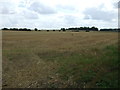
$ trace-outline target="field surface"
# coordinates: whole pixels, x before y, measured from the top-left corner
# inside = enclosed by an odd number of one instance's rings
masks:
[[[25,31],[20,31],[22,32],[16,31],[3,31],[2,34],[3,35],[2,40],[3,45],[2,52],[3,59],[2,64],[3,73],[2,75],[3,81],[3,85],[2,83],[3,88],[94,88],[98,87],[99,88],[118,87],[118,65],[119,67],[118,58],[118,33],[116,32],[60,32],[54,31],[56,32],[32,31],[27,32]]]

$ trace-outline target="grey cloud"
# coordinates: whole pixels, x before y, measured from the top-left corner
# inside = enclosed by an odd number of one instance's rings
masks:
[[[115,18],[117,14],[113,11],[103,11],[102,8],[98,7],[100,8],[87,8],[84,12],[85,16],[84,19],[89,19],[98,20],[109,21],[113,21],[111,20]]]
[[[120,1],[118,2],[113,3],[113,8],[120,8]]]
[[[118,3],[118,8],[120,8],[120,0]]]
[[[43,4],[39,2],[35,2],[31,4],[29,8],[29,9],[39,13],[42,14],[53,14],[57,12],[52,8]]]
[[[22,13],[23,16],[27,19],[38,19],[39,17],[37,13],[27,10],[24,10]]]
[[[9,2],[1,2],[0,5],[0,14],[15,14],[16,13],[14,4],[13,4]]]

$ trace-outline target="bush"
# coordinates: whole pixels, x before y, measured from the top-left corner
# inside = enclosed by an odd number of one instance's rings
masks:
[[[89,30],[86,30],[86,32],[89,32]]]

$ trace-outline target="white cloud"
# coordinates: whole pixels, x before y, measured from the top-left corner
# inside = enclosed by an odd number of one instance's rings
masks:
[[[111,21],[117,17],[117,12],[113,11],[106,11],[103,5],[102,4],[102,8],[101,6],[97,8],[91,7],[93,8],[87,8],[84,12],[85,16],[85,20],[86,18],[96,20],[101,20],[110,22]]]
[[[36,28],[34,27],[41,28],[55,28],[68,27],[79,26],[77,27],[84,26],[96,26],[101,28],[104,27],[117,27],[117,8],[115,8],[116,4],[119,1],[117,0],[5,0],[3,1],[4,0],[0,1],[0,21],[2,21],[2,24],[0,25],[1,29],[3,27],[19,27]]]
[[[53,14],[57,12],[53,9],[55,8],[52,8],[43,4],[43,3],[38,2],[34,2],[30,5],[29,9],[39,13],[42,14]]]

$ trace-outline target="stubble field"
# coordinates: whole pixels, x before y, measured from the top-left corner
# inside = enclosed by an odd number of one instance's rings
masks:
[[[3,83],[3,88],[90,88],[101,87],[105,88],[110,87],[118,87],[118,65],[119,67],[118,58],[118,33],[116,32],[60,32],[54,31],[56,32],[35,31],[37,32],[33,31],[28,32],[24,31],[19,32],[19,31],[13,32],[15,31],[3,31],[2,34],[2,54],[3,58],[2,62],[3,70],[2,68],[3,74],[2,73]]]

